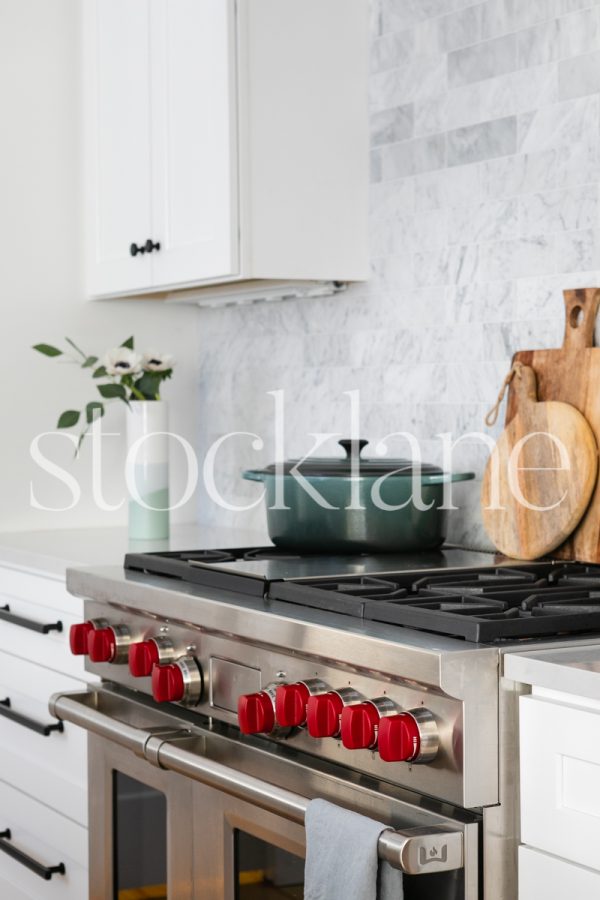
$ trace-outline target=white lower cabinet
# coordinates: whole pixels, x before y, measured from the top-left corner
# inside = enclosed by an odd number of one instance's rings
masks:
[[[0,833],[10,829],[10,840],[0,838],[0,897],[12,900],[23,897],[33,900],[83,900],[88,896],[87,869],[87,829],[10,786],[0,781]],[[54,867],[63,864],[64,874],[56,873],[48,880],[30,869],[22,859],[14,858],[4,851],[9,846],[44,867]]]
[[[67,593],[63,579],[7,566],[0,567],[0,832],[10,831],[10,838],[0,838],[0,900],[88,900],[87,740],[84,732],[66,723],[61,730],[53,729],[44,734],[46,727],[58,724],[48,711],[49,696],[58,691],[82,691],[94,677],[85,673],[83,657],[70,655],[68,638],[70,625],[82,619],[83,603]],[[66,871],[53,873],[46,881],[43,869],[63,864]]]
[[[83,730],[65,722],[62,731],[54,730],[42,735],[36,727],[56,724],[48,712],[48,696],[60,690],[85,691],[84,683],[15,657],[0,652],[0,748],[0,779],[29,794],[45,804],[87,827],[87,737]]]
[[[600,870],[600,710],[584,708],[533,695],[522,697],[520,703],[521,765],[521,842],[584,866]]]
[[[559,858],[522,845],[519,849],[519,900],[582,900],[598,900],[600,896],[600,872],[574,864]]]

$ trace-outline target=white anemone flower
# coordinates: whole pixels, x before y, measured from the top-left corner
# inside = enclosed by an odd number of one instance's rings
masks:
[[[129,348],[123,347],[119,347],[105,353],[103,364],[108,374],[112,376],[137,375],[142,371],[142,361],[139,355]]]
[[[172,368],[174,364],[174,360],[172,355],[150,350],[144,353],[142,362],[144,370],[151,372],[163,372]]]

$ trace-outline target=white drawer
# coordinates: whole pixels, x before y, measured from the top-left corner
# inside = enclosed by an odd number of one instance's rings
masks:
[[[46,737],[25,726],[0,715],[0,778],[87,827],[87,735],[85,731],[69,723],[65,723],[63,732],[53,731]],[[86,689],[85,683],[0,652],[0,700],[10,698],[10,711],[44,725],[57,724],[48,711],[48,699],[56,691],[81,691]]]
[[[15,598],[21,598],[42,606],[46,605],[54,610],[59,610],[79,617],[83,611],[83,604],[82,600],[71,595],[66,589],[64,579],[58,579],[34,574],[5,566],[0,566],[0,597],[4,595]]]
[[[83,616],[80,611],[65,612],[64,608],[55,608],[46,604],[41,605],[22,598],[0,593],[0,606],[9,605],[10,613],[32,622],[46,624],[61,623],[61,631],[52,630],[44,634],[31,629],[22,624],[15,624],[0,618],[0,649],[27,660],[32,660],[58,672],[63,672],[77,678],[85,678],[84,656],[72,656],[69,646],[69,631],[71,625],[81,621]]]
[[[564,900],[568,898],[575,900],[597,900],[600,896],[600,873],[530,848],[522,845],[519,849],[519,900]]]
[[[589,710],[532,696],[520,697],[521,826],[521,840],[526,844],[571,861],[600,871],[600,711]]]
[[[9,900],[22,897],[31,900],[85,900],[88,896],[87,863],[88,853],[86,829],[0,781],[0,832],[10,828],[11,834],[10,844],[45,866],[54,866],[63,863],[65,867],[65,875],[55,874],[48,882],[0,850],[0,896]]]

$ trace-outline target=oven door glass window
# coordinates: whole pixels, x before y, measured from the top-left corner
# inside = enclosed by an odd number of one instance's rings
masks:
[[[301,900],[304,896],[304,860],[242,831],[236,830],[235,837],[236,880],[237,887],[236,900]]]
[[[113,777],[114,803],[114,900],[139,900],[150,897],[154,900],[167,900],[167,804],[165,795],[150,787],[115,770]]]

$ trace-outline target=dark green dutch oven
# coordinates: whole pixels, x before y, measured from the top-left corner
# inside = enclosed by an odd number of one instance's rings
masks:
[[[346,452],[346,458],[308,458],[302,461],[292,460],[243,473],[244,479],[264,482],[269,536],[276,546],[305,553],[359,553],[404,552],[434,549],[442,544],[446,535],[447,511],[443,508],[445,484],[473,479],[474,473],[448,473],[430,464],[415,464],[405,459],[364,459],[360,454],[367,441],[344,440],[339,442]]]

